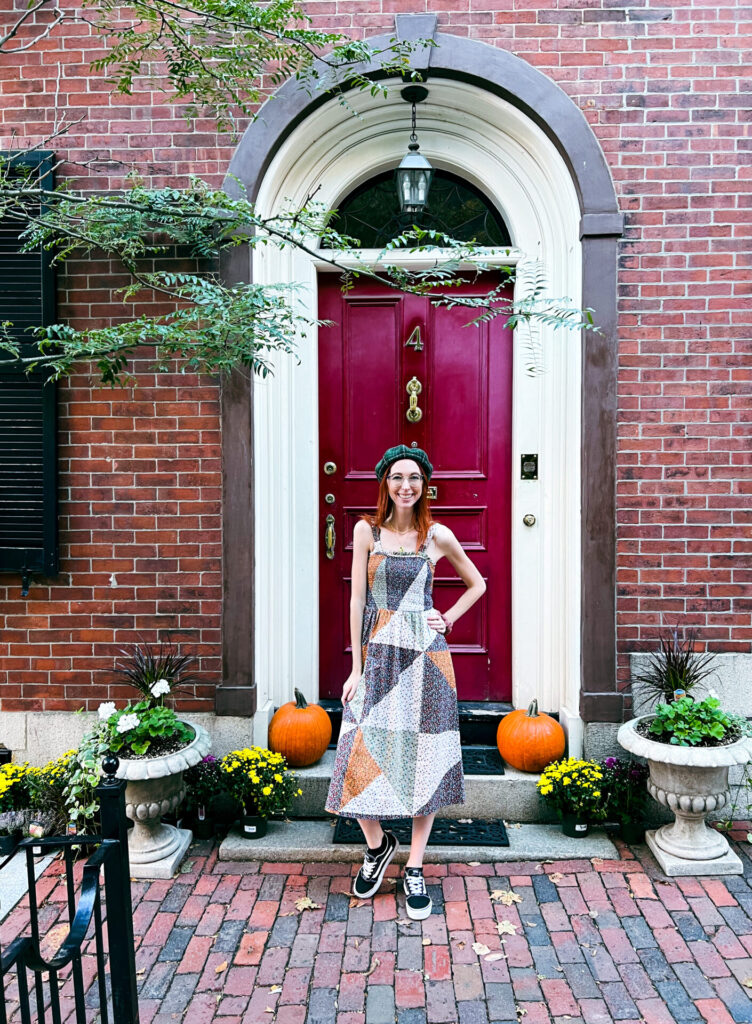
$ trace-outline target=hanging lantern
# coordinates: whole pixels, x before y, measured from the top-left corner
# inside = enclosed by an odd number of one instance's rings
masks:
[[[428,90],[421,86],[409,86],[401,91],[402,98],[412,104],[412,128],[408,150],[395,173],[401,211],[406,214],[420,214],[426,209],[433,170],[431,164],[419,151],[416,127],[416,104],[423,101],[428,94]]]

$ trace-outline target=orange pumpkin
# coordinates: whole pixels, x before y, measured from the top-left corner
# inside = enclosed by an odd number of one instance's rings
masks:
[[[549,715],[539,712],[537,699],[533,699],[526,711],[521,709],[511,712],[503,717],[497,729],[497,744],[501,757],[510,765],[519,770],[529,772],[539,772],[549,764],[561,758],[565,750],[566,738],[562,726]]]
[[[307,703],[302,693],[296,688],[294,692],[296,700],[285,704],[276,711],[269,725],[268,740],[269,749],[283,755],[292,767],[303,767],[311,765],[320,759],[327,748],[332,736],[332,725],[329,716],[321,706]]]

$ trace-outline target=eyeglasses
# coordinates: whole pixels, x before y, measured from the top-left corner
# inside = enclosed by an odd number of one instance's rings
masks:
[[[416,487],[422,484],[422,476],[419,474],[412,474],[407,478],[411,487]],[[399,487],[405,478],[400,474],[393,474],[388,476],[388,480],[389,480]]]

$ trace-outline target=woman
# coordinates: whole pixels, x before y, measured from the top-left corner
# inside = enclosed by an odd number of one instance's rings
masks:
[[[399,845],[396,835],[381,828],[380,819],[413,817],[411,846],[403,881],[408,916],[419,921],[432,912],[422,871],[423,855],[437,809],[465,801],[454,672],[445,635],[486,590],[483,579],[448,527],[431,521],[427,487],[433,468],[424,450],[399,444],[386,452],[374,470],[380,485],[376,516],[363,516],[354,529],[350,620],[353,666],[342,692],[343,714],[326,811],[357,819],[368,844],[364,862],[354,882],[353,893],[362,899],[375,894]],[[468,589],[443,615],[432,606],[434,566],[445,555]]]

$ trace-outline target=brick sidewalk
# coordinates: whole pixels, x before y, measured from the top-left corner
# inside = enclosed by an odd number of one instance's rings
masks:
[[[356,901],[347,894],[357,866],[334,864],[219,863],[211,845],[198,843],[175,881],[133,882],[142,1024],[389,1024],[520,1022],[524,1024],[670,1024],[752,1022],[752,938],[752,869],[745,844],[736,846],[750,872],[746,878],[667,880],[643,846],[636,857],[625,848],[619,861],[425,865],[435,911],[425,922],[409,922],[400,887],[387,879],[374,901]],[[55,864],[38,884],[46,898],[42,927],[53,928],[66,894]],[[0,929],[3,949],[25,924],[24,905],[19,905]],[[93,956],[85,957],[87,985],[93,981]],[[500,892],[515,892],[521,901],[505,905]],[[300,910],[295,904],[303,896],[319,906]],[[387,878],[397,878],[399,869],[392,865]],[[88,993],[95,1008],[96,985]]]

